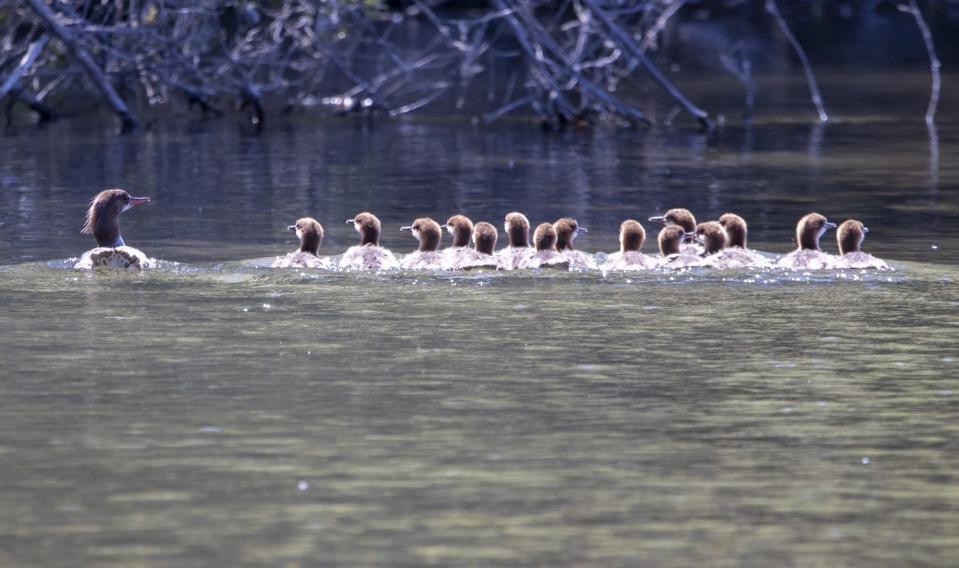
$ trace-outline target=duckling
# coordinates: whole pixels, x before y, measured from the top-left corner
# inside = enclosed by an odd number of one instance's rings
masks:
[[[833,264],[833,268],[846,269],[864,269],[893,270],[886,262],[867,253],[861,252],[861,245],[869,229],[859,221],[850,219],[845,221],[837,228],[837,239],[840,256]]]
[[[446,223],[440,227],[447,230],[453,239],[452,245],[442,251],[445,269],[454,270],[466,268],[478,260],[487,261],[482,256],[474,250],[469,248],[474,229],[474,225],[470,219],[462,215],[454,215],[448,219]]]
[[[557,236],[557,249],[569,264],[569,269],[575,271],[580,271],[593,270],[597,269],[597,265],[592,255],[581,252],[574,249],[573,242],[580,232],[588,232],[586,228],[580,227],[575,219],[569,218],[562,218],[555,222],[553,226]]]
[[[529,234],[530,224],[526,216],[518,212],[511,212],[505,216],[504,228],[508,238],[508,246],[496,253],[502,269],[507,270],[515,269],[525,259],[532,256],[535,251],[529,244]]]
[[[560,254],[556,248],[557,236],[556,231],[553,225],[549,223],[539,224],[534,232],[534,240],[536,251],[533,255],[522,259],[516,268],[553,268],[569,270],[569,261]]]
[[[686,235],[694,235],[697,224],[695,216],[688,209],[682,208],[675,208],[668,210],[664,215],[649,217],[649,222],[658,222],[667,226],[672,224],[682,227]],[[682,252],[687,252],[685,249],[690,249],[688,252],[698,254],[702,252],[702,246],[698,243],[694,241],[692,236],[685,237],[681,246]]]
[[[674,269],[704,266],[705,264],[701,257],[688,248],[681,248],[682,241],[693,236],[685,231],[682,226],[672,224],[664,227],[658,234],[658,242],[662,257],[661,267]]]
[[[358,213],[353,219],[348,219],[345,223],[352,223],[356,231],[360,234],[361,240],[360,244],[349,248],[343,255],[339,264],[340,269],[349,270],[384,270],[399,269],[399,263],[391,252],[379,245],[379,238],[381,231],[381,223],[376,216],[368,212]]]
[[[622,222],[620,228],[620,251],[609,255],[605,263],[600,267],[606,271],[621,271],[644,270],[657,267],[661,263],[658,259],[640,252],[646,238],[646,234],[643,227],[638,221],[630,219]]]
[[[796,228],[796,240],[798,248],[780,259],[777,264],[778,267],[797,270],[817,270],[830,268],[837,258],[821,251],[819,242],[822,235],[828,230],[837,227],[834,223],[828,221],[826,217],[817,213],[810,213],[801,218],[798,222]]]
[[[748,267],[749,263],[744,263],[739,259],[731,255],[727,257],[725,248],[728,240],[725,228],[719,222],[711,221],[698,224],[696,230],[696,236],[704,246],[704,252],[700,255],[704,260],[704,265],[722,269],[739,268]]]
[[[718,222],[726,230],[727,242],[723,257],[731,260],[736,259],[742,266],[749,267],[764,268],[772,265],[771,261],[762,254],[747,248],[748,226],[743,218],[733,213],[726,213],[719,217]]]
[[[401,231],[410,231],[419,243],[418,250],[405,256],[400,264],[403,269],[434,270],[442,270],[444,266],[444,259],[442,254],[438,252],[442,232],[439,224],[431,218],[421,218],[415,220],[411,226],[402,227]]]
[[[500,262],[498,258],[494,256],[495,247],[498,237],[498,233],[496,229],[492,224],[485,222],[479,222],[475,226],[472,238],[475,249],[473,252],[475,256],[468,264],[464,265],[464,269],[472,269],[487,268],[496,269],[500,268]]]
[[[300,242],[299,249],[275,260],[271,266],[275,268],[330,268],[330,261],[326,258],[321,258],[317,256],[324,234],[323,226],[313,218],[306,217],[297,220],[295,224],[286,228],[291,231],[295,231],[296,235]]]
[[[126,245],[120,233],[118,216],[131,208],[152,202],[150,197],[133,197],[123,189],[107,189],[97,194],[92,200],[86,214],[85,223],[81,231],[84,234],[93,234],[98,246],[84,253],[74,265],[74,269],[117,268],[140,270],[155,267],[155,260],[148,258],[142,251]]]

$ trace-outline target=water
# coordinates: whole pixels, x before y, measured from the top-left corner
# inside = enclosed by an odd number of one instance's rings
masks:
[[[540,133],[521,124],[484,128],[431,122],[276,124],[262,137],[245,137],[230,125],[174,126],[121,139],[73,122],[0,138],[4,159],[0,202],[0,477],[0,566],[152,565],[636,565],[801,566],[950,565],[959,554],[959,437],[957,181],[958,124],[941,120],[935,157],[925,127],[903,114],[815,127],[798,119],[729,127],[709,138],[690,131]],[[732,209],[748,219],[754,248],[785,253],[796,217],[814,208],[838,221],[854,215],[872,228],[864,248],[894,263],[896,273],[798,274],[781,273],[368,275],[265,270],[245,261],[283,253],[295,246],[285,227],[302,214],[314,215],[328,229],[322,250],[335,255],[356,240],[345,219],[368,208],[385,221],[384,244],[402,253],[414,247],[398,227],[423,214],[442,220],[458,211],[500,225],[504,212],[523,209],[534,223],[572,214],[591,231],[577,240],[583,250],[613,250],[620,219],[641,218],[684,204],[705,220]],[[156,201],[123,216],[126,241],[168,262],[144,274],[79,274],[63,267],[92,243],[79,233],[85,203],[95,191],[116,184]]]

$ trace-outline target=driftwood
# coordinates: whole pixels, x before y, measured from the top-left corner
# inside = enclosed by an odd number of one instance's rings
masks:
[[[632,94],[643,80],[656,85],[678,105],[662,119],[668,125],[680,111],[711,128],[710,114],[692,102],[658,67],[653,56],[672,18],[684,8],[687,0],[491,0],[468,12],[450,10],[446,0],[406,0],[407,7],[391,9],[370,0],[271,0],[267,3],[220,0],[24,0],[0,9],[0,95],[9,110],[16,104],[27,105],[45,120],[55,118],[58,107],[94,97],[116,114],[125,130],[136,126],[149,109],[182,100],[205,117],[220,117],[229,105],[243,112],[255,130],[263,129],[271,111],[319,108],[331,113],[396,116],[442,105],[443,111],[469,109],[488,123],[525,108],[553,129],[603,120],[622,125],[645,125],[655,121]],[[765,7],[799,58],[820,120],[829,120],[809,61],[779,10],[776,0],[765,0]],[[926,42],[934,79],[927,120],[933,121],[940,90],[939,66],[929,30],[914,0],[903,0],[902,10],[912,14]],[[716,58],[745,84],[748,117],[756,91],[748,59],[719,53]],[[485,98],[486,108],[474,108]]]

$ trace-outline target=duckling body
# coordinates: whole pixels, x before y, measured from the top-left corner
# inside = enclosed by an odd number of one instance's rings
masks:
[[[99,268],[114,268],[140,270],[154,267],[156,262],[137,249],[126,245],[121,235],[118,218],[121,213],[139,205],[150,203],[150,197],[134,197],[122,189],[109,189],[100,192],[93,198],[87,212],[84,226],[81,232],[95,236],[98,246],[84,253],[74,265],[74,269],[89,270]]]
[[[571,218],[561,218],[552,225],[557,235],[556,246],[557,250],[568,264],[569,270],[574,271],[581,271],[596,270],[598,267],[592,255],[574,249],[573,242],[580,232],[589,232],[584,228],[579,226],[576,220]]]
[[[727,262],[736,267],[767,268],[772,266],[772,262],[764,255],[747,247],[748,226],[743,218],[733,213],[726,213],[719,217],[718,223],[726,230],[727,238],[726,247],[723,252],[723,257],[727,259]]]
[[[672,224],[664,227],[658,235],[658,242],[662,258],[660,267],[670,269],[680,269],[704,266],[704,260],[700,255],[695,253],[689,248],[681,248],[681,244],[684,239],[691,237],[694,233],[687,233],[682,226]]]
[[[410,231],[420,244],[418,250],[405,256],[401,262],[401,268],[411,270],[445,270],[445,259],[443,254],[438,251],[441,238],[441,229],[439,224],[430,218],[421,218],[415,220],[411,226],[404,227],[400,230]]]
[[[536,229],[534,233],[534,242],[536,246],[535,252],[531,255],[523,258],[517,266],[517,268],[526,269],[549,268],[554,269],[569,270],[569,261],[560,253],[556,249],[556,232],[552,224],[546,223],[542,223]]]
[[[513,212],[506,215],[504,223],[504,227],[508,240],[508,246],[495,253],[501,269],[508,270],[519,268],[524,261],[535,253],[535,249],[529,244],[529,233],[530,225],[526,216],[518,212]]]
[[[682,228],[686,235],[693,235],[697,225],[696,219],[692,212],[684,208],[672,208],[662,215],[650,217],[648,221],[661,223],[665,226],[676,225]],[[686,236],[680,244],[680,253],[698,255],[703,252],[703,247],[698,243],[693,240],[691,236]]]
[[[287,229],[295,232],[300,242],[300,246],[298,250],[289,253],[283,257],[278,258],[273,262],[272,267],[277,268],[332,268],[332,263],[329,259],[319,257],[318,253],[324,234],[322,225],[312,218],[306,217],[298,220],[294,225],[290,225]]]
[[[861,245],[869,229],[858,220],[847,220],[840,225],[837,231],[837,240],[840,256],[833,262],[833,268],[840,269],[860,269],[893,270],[886,262],[870,254],[861,251]]]
[[[837,227],[834,223],[829,222],[825,217],[817,213],[810,213],[799,220],[796,229],[796,239],[798,248],[780,259],[777,264],[778,267],[795,270],[820,270],[832,268],[837,257],[823,252],[820,248],[819,243],[821,237],[827,230]]]
[[[400,265],[391,251],[378,245],[381,226],[379,219],[371,213],[363,212],[345,222],[352,223],[361,237],[361,243],[348,249],[341,258],[339,265],[340,269],[346,270],[369,271],[376,271],[398,269]]]
[[[452,246],[442,250],[444,268],[448,270],[460,270],[477,267],[489,262],[484,255],[470,248],[470,243],[474,233],[474,226],[470,219],[462,215],[453,215],[441,228],[446,229],[453,239]]]
[[[609,255],[600,268],[605,271],[623,271],[646,270],[658,267],[662,261],[654,257],[641,253],[640,251],[646,237],[645,231],[641,224],[637,221],[631,219],[623,222],[620,227],[620,250]]]
[[[495,247],[498,236],[497,230],[491,223],[481,222],[475,225],[474,231],[472,237],[474,248],[471,252],[472,256],[470,260],[462,266],[464,269],[469,270],[488,269],[495,270],[502,268],[501,259],[497,258],[494,254]]]

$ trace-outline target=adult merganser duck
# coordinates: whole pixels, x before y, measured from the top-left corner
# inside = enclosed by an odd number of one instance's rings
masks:
[[[822,235],[828,230],[837,227],[834,223],[829,222],[826,217],[817,213],[811,213],[799,219],[796,229],[796,240],[798,248],[780,259],[777,264],[778,267],[797,270],[804,270],[808,269],[815,270],[831,268],[836,258],[821,251],[819,242]]]
[[[747,248],[748,226],[743,218],[733,213],[726,213],[719,217],[718,222],[726,230],[727,242],[723,256],[731,261],[734,259],[743,266],[763,268],[772,266],[772,262],[762,254]]]
[[[580,227],[575,219],[569,218],[562,218],[555,222],[553,226],[556,232],[557,238],[556,248],[568,262],[570,270],[579,271],[594,270],[598,268],[593,256],[573,249],[573,242],[580,232],[588,232],[586,228]]]
[[[886,262],[867,253],[861,252],[861,245],[869,229],[857,220],[847,220],[838,227],[837,234],[837,239],[840,256],[833,264],[834,269],[864,269],[893,270]]]
[[[677,225],[681,227],[687,235],[681,245],[681,249],[686,253],[686,249],[690,249],[690,252],[698,254],[702,252],[702,246],[694,241],[692,235],[694,235],[697,224],[695,216],[687,209],[683,208],[676,208],[668,210],[664,215],[649,217],[649,222],[659,222],[666,226],[671,225]]]
[[[494,255],[495,246],[498,238],[498,233],[496,229],[492,224],[485,222],[480,222],[475,225],[473,236],[474,251],[475,255],[474,259],[463,267],[467,269],[489,268],[496,269],[500,268],[500,262]]]
[[[530,224],[526,216],[518,212],[511,212],[505,216],[504,228],[508,238],[508,246],[495,253],[501,263],[501,268],[505,270],[511,270],[517,267],[525,259],[533,255],[535,251],[529,244],[529,234]]]
[[[358,213],[353,219],[348,219],[345,223],[352,223],[362,239],[360,245],[351,247],[343,254],[338,267],[347,270],[385,270],[396,269],[400,267],[399,263],[390,251],[379,246],[379,238],[381,231],[381,223],[376,216],[368,212]]]
[[[530,269],[533,268],[555,268],[569,270],[569,262],[562,254],[558,252],[556,247],[557,237],[556,231],[553,225],[549,223],[543,223],[538,226],[534,232],[534,238],[535,250],[534,255],[522,258],[516,268]]]
[[[402,227],[401,231],[410,231],[419,243],[418,250],[405,256],[401,262],[401,268],[408,269],[431,270],[440,270],[444,268],[444,259],[442,254],[438,252],[442,232],[439,224],[431,218],[421,218],[415,220],[411,226]]]
[[[321,245],[324,234],[323,226],[313,218],[306,217],[297,220],[295,224],[287,227],[288,230],[295,231],[296,235],[300,242],[299,249],[275,260],[271,266],[275,268],[330,268],[330,259],[318,257],[318,251]]]
[[[644,227],[637,221],[631,219],[621,222],[619,239],[620,243],[620,250],[608,256],[607,261],[600,267],[605,271],[624,271],[652,269],[660,265],[660,260],[640,252],[646,238]]]
[[[84,253],[73,267],[77,269],[110,268],[131,268],[137,270],[155,267],[155,261],[136,248],[126,246],[120,232],[118,217],[121,213],[136,206],[152,202],[150,197],[133,197],[123,189],[109,189],[100,192],[93,198],[86,214],[85,223],[81,231],[84,234],[92,234],[97,242],[97,247]]]
[[[682,240],[693,237],[696,233],[687,233],[682,226],[671,224],[664,227],[658,235],[658,242],[663,260],[660,267],[674,269],[704,266],[704,260],[689,247],[681,247]]]
[[[457,270],[470,267],[478,260],[487,261],[478,253],[469,247],[474,230],[474,225],[470,219],[462,215],[454,215],[448,219],[446,223],[440,227],[446,229],[452,237],[453,241],[452,245],[442,251],[444,267],[450,270]]]

